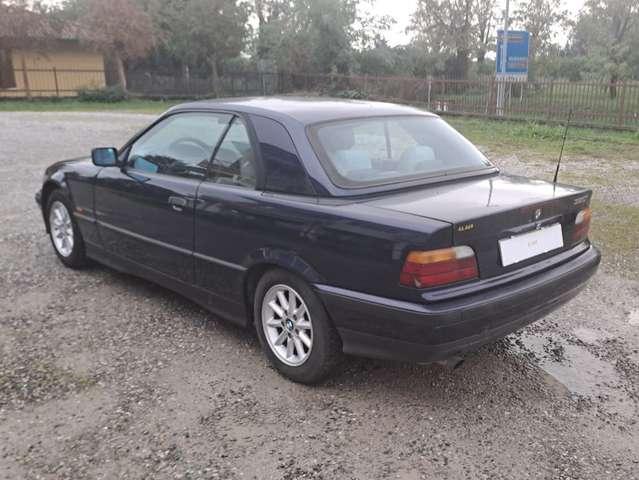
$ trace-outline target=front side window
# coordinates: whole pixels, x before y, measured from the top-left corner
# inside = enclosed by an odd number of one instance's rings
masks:
[[[256,160],[246,125],[239,117],[235,117],[229,129],[215,154],[209,170],[209,179],[214,182],[222,184],[241,186],[249,188],[255,188],[257,180]]]
[[[210,159],[217,144],[232,118],[230,114],[198,113],[185,113],[172,115],[159,123],[140,137],[132,146],[129,153],[127,163],[130,168],[144,172],[165,174],[186,177],[201,178],[205,176]]]
[[[363,187],[411,180],[491,167],[490,162],[467,140],[442,120],[436,117],[418,116],[382,117],[331,122],[312,126],[310,130],[311,140],[327,172],[335,184],[347,188]]]

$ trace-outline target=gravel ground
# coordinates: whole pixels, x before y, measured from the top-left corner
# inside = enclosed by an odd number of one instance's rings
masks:
[[[254,335],[228,325],[179,296],[147,282],[97,266],[79,272],[65,269],[54,255],[33,198],[45,167],[56,160],[86,153],[92,146],[119,144],[153,117],[129,114],[51,113],[0,113],[0,479],[152,478],[292,479],[551,478],[639,478],[639,283],[634,275],[622,275],[616,263],[605,263],[582,296],[535,325],[470,355],[462,366],[454,371],[438,365],[419,366],[350,358],[340,373],[322,386],[306,387],[285,381],[265,361]],[[596,194],[607,202],[634,203],[638,177],[615,172],[621,186],[596,186]],[[548,176],[549,161],[518,154],[497,160],[506,170]],[[567,160],[565,167],[595,174],[606,163],[601,159]],[[626,167],[636,173],[639,162],[628,160]]]

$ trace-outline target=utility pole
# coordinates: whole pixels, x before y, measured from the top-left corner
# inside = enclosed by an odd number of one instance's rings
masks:
[[[506,75],[508,44],[509,14],[509,0],[506,0],[504,26],[502,41],[502,47],[500,61],[500,70],[502,78],[498,80],[497,109],[497,115],[502,116],[504,112],[503,109],[505,103],[506,91]]]

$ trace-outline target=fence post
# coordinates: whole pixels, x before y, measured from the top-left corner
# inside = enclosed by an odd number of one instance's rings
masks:
[[[57,71],[56,67],[53,67],[52,72],[53,72],[55,89],[56,93],[56,97],[59,97],[60,95],[58,80]]]
[[[26,67],[26,63],[24,55],[22,55],[21,58],[21,64],[23,76],[23,79],[24,87],[26,91],[27,98],[30,99],[32,98],[31,93],[29,82],[28,75]]]
[[[625,89],[626,83],[622,81],[619,90],[619,105],[617,123],[619,127],[623,127],[625,120]]]
[[[550,83],[549,100],[548,113],[547,111],[548,116],[548,120],[551,120],[553,116],[554,110],[553,112],[554,106],[553,102],[554,88],[554,79],[551,79]]]
[[[488,102],[487,115],[493,115],[495,114],[496,84],[496,80],[495,76],[491,76],[490,81],[489,89]]]

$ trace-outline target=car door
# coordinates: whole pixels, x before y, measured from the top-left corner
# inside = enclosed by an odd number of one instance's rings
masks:
[[[232,118],[230,114],[202,112],[184,112],[171,115],[159,121],[134,141],[123,153],[125,160],[124,167],[105,167],[98,175],[95,188],[95,209],[99,232],[104,248],[111,253],[191,285],[194,280],[194,265],[193,261],[195,200],[198,187],[204,179],[212,153]]]
[[[228,317],[241,316],[243,305],[241,282],[244,270],[242,263],[246,256],[254,247],[254,236],[261,206],[261,192],[255,189],[259,182],[260,168],[256,153],[255,144],[252,140],[248,124],[239,116],[235,115],[211,162],[206,178],[202,183],[198,191],[195,231],[195,258],[196,284],[211,294],[210,309],[223,311]]]

